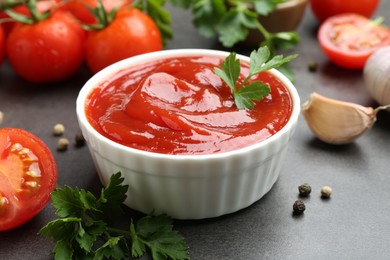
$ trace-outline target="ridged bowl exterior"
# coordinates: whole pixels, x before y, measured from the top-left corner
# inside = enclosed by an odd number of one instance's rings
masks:
[[[76,109],[80,127],[85,138],[102,184],[106,185],[111,175],[120,171],[129,187],[125,204],[131,208],[146,213],[165,213],[176,219],[198,219],[215,217],[234,212],[250,205],[258,200],[271,189],[278,177],[285,158],[289,143],[294,133],[300,111],[300,102],[298,94],[291,82],[276,70],[270,71],[281,79],[288,88],[293,100],[293,110],[289,121],[283,129],[265,141],[234,151],[208,155],[166,155],[137,150],[116,143],[102,136],[89,124],[85,114],[85,100],[88,95],[100,82],[121,69],[155,59],[171,57],[209,55],[224,57],[230,53],[220,51],[208,50],[185,49],[181,50],[169,50],[146,54],[127,59],[110,66],[93,76],[82,88],[77,99]],[[249,61],[248,57],[237,55],[242,60]]]

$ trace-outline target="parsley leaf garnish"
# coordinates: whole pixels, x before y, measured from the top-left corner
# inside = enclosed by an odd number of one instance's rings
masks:
[[[235,102],[238,109],[245,109],[243,108],[252,109],[254,106],[254,101],[259,101],[270,93],[270,89],[269,84],[258,81],[253,81],[248,83],[252,77],[264,71],[279,67],[289,62],[298,55],[290,55],[284,58],[282,55],[278,55],[271,57],[271,52],[267,46],[263,46],[258,49],[253,51],[250,55],[249,73],[243,81],[239,84],[239,79],[241,68],[240,60],[236,58],[236,54],[233,52],[228,55],[222,63],[220,68],[214,68],[214,72],[230,87]]]
[[[183,237],[174,231],[171,218],[164,214],[155,216],[148,215],[138,220],[135,225],[131,218],[128,231],[110,226],[108,219],[115,213],[122,213],[121,206],[125,199],[128,185],[122,185],[124,179],[119,172],[111,176],[108,186],[102,189],[99,199],[90,192],[82,189],[68,187],[58,188],[51,194],[52,203],[59,218],[50,222],[39,231],[40,235],[51,237],[57,242],[54,248],[55,259],[122,259],[129,256],[139,257],[145,254],[148,249],[154,259],[189,259],[188,248],[184,241]]]

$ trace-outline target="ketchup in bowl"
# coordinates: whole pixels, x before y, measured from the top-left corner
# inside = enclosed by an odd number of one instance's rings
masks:
[[[230,89],[213,71],[215,67],[220,67],[223,59],[218,57],[193,56],[193,57],[164,58],[121,70],[96,86],[86,99],[85,112],[89,122],[99,133],[117,143],[137,149],[156,153],[192,155],[220,153],[239,149],[265,140],[283,128],[291,116],[292,110],[292,100],[288,90],[281,80],[269,72],[264,72],[252,78],[251,81],[259,80],[270,85],[271,93],[258,102],[252,110],[244,109],[237,109]],[[245,78],[249,71],[248,64],[241,63],[241,79]]]

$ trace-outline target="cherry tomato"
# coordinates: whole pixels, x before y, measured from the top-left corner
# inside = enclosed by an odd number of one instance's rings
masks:
[[[5,52],[5,33],[3,28],[0,24],[0,66],[2,63],[4,58]]]
[[[39,213],[47,204],[50,199],[50,193],[55,189],[57,178],[57,167],[55,161],[51,152],[42,140],[26,130],[15,128],[2,128],[0,131],[0,231],[8,230],[14,228],[23,224]]]
[[[390,45],[390,30],[383,26],[378,25],[363,16],[355,14],[341,14],[329,18],[322,23],[318,32],[318,39],[322,49],[332,62],[344,68],[357,69],[362,69],[369,56],[379,48],[385,46]]]
[[[62,0],[40,0],[42,1],[37,1],[36,6],[38,10],[38,12],[42,13],[48,10],[54,9],[57,8],[58,4]],[[7,21],[3,23],[4,29],[6,34],[8,34],[11,30],[15,23],[14,21],[11,21],[9,16],[6,12],[2,11],[0,13],[0,19],[4,19],[4,18],[8,19]],[[26,16],[30,16],[30,12],[28,10],[27,6],[23,4],[22,4],[12,8],[13,11],[19,14]]]
[[[91,12],[87,7],[95,8],[97,4],[98,0],[70,0],[66,2],[62,8],[62,10],[66,10],[70,12],[81,22],[85,24],[93,24],[97,22],[96,19]],[[124,7],[129,5],[133,2],[130,0],[101,0],[105,10],[110,11],[115,8]]]
[[[163,46],[162,40],[160,32],[155,23],[148,15],[137,9],[127,9],[119,11],[112,22],[108,26],[101,30],[95,31],[89,31],[87,35],[86,46],[85,52],[87,64],[91,71],[95,73],[107,66],[122,59],[149,52],[161,50]]]
[[[58,11],[51,14],[49,18],[38,22],[33,25],[17,23],[10,33],[7,40],[6,47],[8,58],[13,68],[20,76],[29,81],[38,83],[53,82],[63,80],[71,76],[81,67],[83,60],[83,47],[85,36],[83,29],[77,23],[72,15],[65,12]]]
[[[368,18],[370,18],[377,8],[380,0],[310,0],[311,9],[314,14],[319,21],[322,22],[329,17],[339,14],[348,13],[354,13],[359,14]]]

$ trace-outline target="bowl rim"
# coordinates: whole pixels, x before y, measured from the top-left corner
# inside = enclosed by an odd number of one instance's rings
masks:
[[[116,149],[138,155],[156,159],[185,160],[189,160],[220,159],[245,154],[253,150],[262,148],[275,141],[281,136],[289,132],[295,125],[298,120],[300,112],[300,98],[297,90],[291,81],[284,75],[275,68],[268,71],[273,74],[281,80],[289,92],[292,102],[292,109],[290,117],[285,126],[277,132],[268,138],[257,143],[233,150],[219,153],[205,154],[166,154],[147,151],[134,148],[120,144],[100,134],[88,121],[85,111],[85,101],[89,94],[107,78],[124,69],[139,64],[144,64],[151,61],[160,59],[176,57],[207,56],[211,56],[224,58],[231,52],[211,49],[199,49],[189,48],[187,49],[168,49],[142,54],[127,58],[110,65],[93,75],[83,86],[80,90],[76,100],[76,112],[79,124],[83,124],[84,128],[96,138],[100,141],[105,143]],[[249,63],[250,57],[236,53],[236,58]]]
[[[306,5],[309,0],[286,0],[286,1],[281,3],[277,5],[277,9],[285,9],[294,7],[305,4]]]

